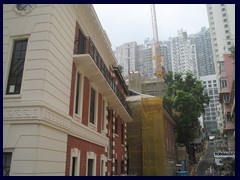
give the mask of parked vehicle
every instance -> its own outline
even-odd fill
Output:
[[[223,170],[224,168],[224,164],[220,158],[214,158],[213,161],[213,165],[215,169],[218,169]]]

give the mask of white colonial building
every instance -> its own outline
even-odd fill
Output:
[[[3,4],[3,11],[3,175],[73,175],[118,175],[127,173],[126,132],[126,122],[132,121],[129,109],[125,101],[127,89],[119,70],[108,38],[99,21],[92,5],[86,4],[82,5],[70,4],[66,5],[50,4]]]

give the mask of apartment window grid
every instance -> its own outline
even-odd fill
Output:
[[[14,94],[20,94],[21,89],[23,72],[24,68],[25,59],[27,47],[28,39],[23,39],[25,40],[16,40],[14,43],[13,53],[12,56],[9,73],[7,87],[6,93],[7,95]]]

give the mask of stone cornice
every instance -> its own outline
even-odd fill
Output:
[[[65,116],[58,112],[57,112],[46,106],[39,105],[29,106],[31,105],[27,106],[16,106],[12,107],[8,106],[4,106],[3,111],[3,121],[4,123],[15,124],[32,123],[43,124],[62,131],[67,133],[71,135],[82,139],[99,145],[105,147],[107,147],[108,143],[108,138],[94,130],[91,129],[84,125],[79,122],[75,121],[69,116],[69,117]]]

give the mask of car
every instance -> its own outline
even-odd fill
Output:
[[[214,158],[213,160],[213,164],[216,169],[224,169],[224,164],[220,158]]]

